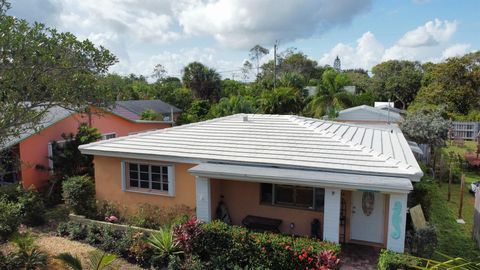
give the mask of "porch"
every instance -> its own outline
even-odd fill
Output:
[[[189,170],[196,178],[196,199],[197,217],[207,222],[218,218],[217,211],[220,201],[225,205],[232,224],[241,225],[246,216],[253,216],[281,220],[278,229],[281,233],[312,236],[312,221],[319,220],[319,238],[338,243],[353,243],[387,248],[403,253],[404,245],[407,192],[400,192],[406,182],[402,179],[380,176],[371,176],[291,169],[218,164],[209,163],[199,165]],[[378,185],[378,181],[382,181],[383,185]]]

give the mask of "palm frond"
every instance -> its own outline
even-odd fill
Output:
[[[71,255],[73,254],[67,253],[62,253],[58,255],[53,258],[60,260],[70,268],[74,270],[83,270],[83,268],[80,261],[78,257]]]
[[[114,262],[117,258],[115,255],[99,251],[94,251],[89,253],[89,259],[88,263],[90,268],[94,270],[101,270],[105,269]]]

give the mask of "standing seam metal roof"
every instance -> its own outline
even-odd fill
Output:
[[[337,171],[367,174],[396,175],[406,176],[414,181],[419,180],[422,173],[401,131],[395,125],[381,128],[334,122],[317,119],[286,115],[266,115],[239,114],[202,122],[128,136],[81,146],[81,151],[86,154],[90,154],[122,157],[131,156],[148,159],[161,160],[169,157],[187,160],[199,160],[203,162],[225,162],[233,164],[258,164],[288,168],[321,169],[327,171]],[[246,116],[249,121],[243,121]]]

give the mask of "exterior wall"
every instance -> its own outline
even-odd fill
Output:
[[[122,118],[107,112],[104,112],[98,109],[93,109],[93,112],[97,113],[101,112],[101,114],[92,114],[91,119],[85,114],[74,114],[55,124],[44,129],[19,143],[19,148],[21,163],[21,174],[24,187],[34,186],[40,188],[46,184],[49,178],[49,171],[36,169],[37,164],[47,169],[49,165],[48,152],[48,142],[62,140],[61,133],[76,133],[80,124],[90,122],[92,126],[98,129],[100,133],[104,134],[109,133],[116,133],[117,137],[128,135],[129,133],[169,127],[167,123],[135,123]]]
[[[181,163],[173,163],[175,170],[175,196],[171,197],[165,195],[147,194],[129,191],[122,191],[122,170],[121,166],[122,158],[95,156],[94,160],[95,168],[95,178],[96,196],[97,200],[106,200],[117,203],[120,207],[126,207],[128,212],[134,211],[143,204],[148,204],[160,207],[171,207],[177,205],[185,205],[193,209],[196,207],[195,177],[188,173],[188,169],[196,165]]]
[[[325,188],[325,197],[324,220],[323,239],[337,243],[339,242],[340,224],[341,197],[341,190],[339,189]]]
[[[390,194],[389,204],[388,225],[387,248],[393,251],[403,253],[404,251],[404,247],[406,228],[406,222],[407,200],[407,194]]]
[[[217,198],[217,204],[212,204],[212,208],[216,209],[218,202],[218,197],[223,195],[226,204],[233,223],[240,226],[242,221],[247,215],[253,215],[271,218],[281,219],[280,231],[284,233],[303,235],[310,235],[310,224],[314,218],[323,220],[323,213],[317,211],[268,205],[260,204],[260,183],[246,182],[226,180],[221,180],[219,187],[212,189],[212,201]],[[292,230],[289,226],[292,223],[296,224]]]

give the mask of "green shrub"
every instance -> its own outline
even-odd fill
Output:
[[[429,180],[428,178],[424,178],[419,182],[415,183],[413,191],[409,194],[408,199],[408,206],[413,207],[419,204],[421,205],[424,214],[426,219],[429,220],[430,214],[433,198],[432,200],[433,193],[438,192],[438,188],[434,182]]]
[[[219,221],[216,221],[201,225],[202,231],[197,240],[198,243],[194,249],[196,254],[205,262],[211,262],[210,268],[214,268],[224,264],[227,268],[242,267],[247,267],[275,269],[304,269],[314,267],[320,253],[327,250],[332,251],[332,255],[338,255],[340,249],[339,245],[334,244],[304,237],[296,237],[271,233],[264,233],[252,232],[242,227],[236,226],[231,226]]]
[[[45,220],[44,215],[46,211],[45,206],[43,200],[40,195],[33,187],[26,189],[20,184],[15,184],[13,185],[8,185],[0,187],[0,197],[2,194],[8,200],[12,202],[18,203],[21,207],[22,216],[21,223],[31,226],[35,226],[43,224]]]
[[[22,208],[20,204],[8,200],[4,197],[0,197],[0,242],[5,241],[10,236],[18,230],[18,226],[20,225],[22,217]]]
[[[379,257],[378,262],[378,270],[396,270],[400,269],[407,270],[411,270],[416,269],[412,266],[416,266],[420,265],[420,261],[416,258],[403,254],[397,253],[387,250],[382,250]]]
[[[171,226],[175,224],[179,224],[187,221],[190,217],[194,215],[194,210],[188,206],[182,205],[171,207],[165,207],[161,208],[147,204],[140,205],[135,213],[129,216],[128,221],[127,221],[130,225],[145,228],[154,229],[158,229],[163,226]]]
[[[410,236],[407,241],[410,248],[410,253],[416,256],[424,258],[431,258],[437,246],[438,242],[437,236],[437,232],[434,226],[430,225],[424,228],[419,229]]]
[[[76,214],[82,215],[89,216],[95,215],[95,187],[94,183],[90,177],[86,176],[73,176],[64,181],[63,186],[63,191],[62,193],[64,201],[68,208]]]
[[[68,238],[72,240],[82,240],[86,239],[87,235],[87,230],[86,226],[82,225],[82,224],[74,222],[69,222],[68,225]]]
[[[109,201],[100,201],[98,202],[97,203],[97,208],[96,219],[104,221],[108,218],[112,216],[116,217],[118,219],[117,222],[122,222],[123,220],[121,213],[117,204]]]

